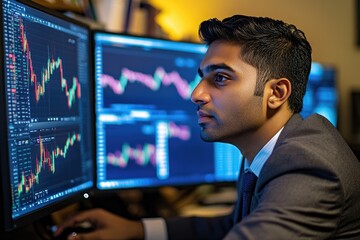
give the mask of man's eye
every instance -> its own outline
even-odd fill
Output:
[[[227,77],[221,74],[216,74],[214,78],[214,81],[217,83],[222,83],[227,80]]]

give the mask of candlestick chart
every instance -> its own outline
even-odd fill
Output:
[[[148,164],[155,166],[156,163],[155,146],[154,144],[150,144],[146,143],[142,144],[137,144],[137,145],[133,147],[126,143],[123,143],[120,150],[115,151],[115,153],[109,153],[107,157],[108,161],[108,164],[124,168],[128,165],[130,160],[134,160],[136,164],[140,166],[144,166]]]
[[[65,181],[74,177],[81,167],[80,161],[73,161],[76,159],[80,159],[79,150],[80,148],[81,136],[78,132],[72,131],[72,132],[57,134],[49,134],[43,135],[39,134],[31,139],[29,146],[31,149],[31,158],[36,161],[24,161],[19,166],[19,180],[15,190],[17,194],[15,200],[17,200],[19,204],[25,204],[27,200],[31,201],[37,193],[44,191],[52,191],[51,186],[55,186],[59,187]]]
[[[23,77],[28,79],[29,83],[30,101],[32,106],[31,113],[32,117],[45,117],[70,116],[77,115],[79,110],[78,102],[81,97],[81,86],[77,74],[77,66],[78,61],[76,53],[76,47],[75,40],[70,36],[58,35],[55,30],[53,35],[42,36],[42,26],[32,27],[34,24],[30,22],[25,23],[19,19],[19,37],[21,46],[19,46],[22,55],[21,57],[26,64],[25,75]],[[26,30],[31,28],[31,31]]]
[[[133,146],[126,142],[118,144],[122,146],[113,153],[111,152],[107,154],[107,163],[111,165],[120,167],[121,168],[126,168],[130,161],[134,161],[136,165],[140,166],[144,166],[150,164],[154,167],[156,166],[156,147],[154,143],[149,143],[143,142],[138,140],[138,143],[133,144]],[[168,122],[168,138],[175,138],[183,140],[181,141],[186,141],[190,139],[191,135],[189,127],[185,125],[178,125],[173,122]],[[111,132],[115,131],[117,135],[118,134],[122,133],[123,136],[125,129],[126,128],[128,132],[128,126],[126,127],[111,127]],[[107,135],[110,142],[112,138],[112,134],[108,132]],[[155,130],[152,130],[154,135],[151,139],[155,139]],[[131,130],[132,135],[135,130]]]
[[[156,140],[154,134],[144,134],[141,128],[132,124],[118,125],[113,125],[109,124],[105,126],[105,134],[106,138],[105,143],[106,152],[104,152],[104,156],[106,159],[107,178],[126,178],[130,176],[135,177],[152,177],[156,176]],[[121,136],[121,140],[115,141]]]
[[[176,57],[164,55],[154,53],[150,55],[147,53],[136,53],[136,49],[129,53],[127,50],[122,50],[120,54],[112,49],[104,47],[101,58],[103,62],[103,68],[101,74],[97,75],[97,80],[101,85],[103,93],[103,107],[109,107],[114,104],[121,104],[125,102],[128,104],[152,104],[164,109],[169,109],[177,105],[181,105],[188,109],[193,108],[190,97],[193,90],[199,82],[200,78],[197,73],[197,62],[200,60],[189,54],[182,56]],[[184,62],[190,62],[179,67],[179,58]],[[173,102],[172,107],[168,103]],[[140,95],[142,98],[135,98]],[[138,63],[141,58],[141,64]]]
[[[149,121],[145,123],[135,122],[124,124],[106,124],[105,129],[105,140],[103,148],[107,150],[102,154],[106,161],[106,170],[108,179],[118,179],[154,177],[159,177],[159,169],[164,168],[165,164],[174,175],[180,174],[187,169],[180,166],[186,164],[195,168],[199,165],[206,164],[207,157],[211,157],[213,153],[203,151],[208,149],[208,146],[201,143],[199,136],[199,131],[197,127],[192,127],[190,122],[165,121],[160,123],[155,121]],[[196,151],[183,151],[197,145],[199,145]],[[194,157],[198,160],[194,163]]]
[[[125,91],[128,84],[137,82],[148,88],[153,91],[157,91],[163,86],[168,87],[173,84],[177,93],[183,100],[188,100],[192,91],[199,82],[199,78],[197,77],[191,82],[185,79],[183,79],[177,71],[168,72],[167,73],[163,67],[159,66],[154,71],[152,75],[139,72],[131,70],[127,68],[123,68],[120,75],[119,79],[115,79],[115,78],[107,74],[103,74],[101,78],[101,83],[104,88],[109,87],[115,94],[120,95],[124,94]]]

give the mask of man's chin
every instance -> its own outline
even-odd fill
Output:
[[[202,130],[201,134],[200,135],[201,139],[206,142],[215,142],[217,139],[213,137],[204,131]]]

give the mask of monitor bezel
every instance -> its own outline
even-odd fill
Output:
[[[67,196],[58,201],[23,215],[16,219],[12,219],[12,199],[9,168],[8,137],[8,130],[6,103],[5,90],[5,82],[0,84],[0,113],[0,126],[3,126],[4,131],[0,131],[0,156],[2,160],[0,164],[1,180],[1,192],[3,196],[0,199],[0,212],[3,216],[1,218],[3,229],[3,231],[8,232],[16,230],[31,224],[40,219],[53,213],[65,207],[83,200],[86,200],[85,195],[91,197],[94,193],[96,168],[95,163],[95,150],[90,148],[93,166],[92,169],[93,175],[92,179],[93,183],[92,187],[85,189]],[[88,71],[89,81],[89,98],[90,112],[91,140],[92,144],[95,144],[94,115],[94,102],[92,73],[93,63],[90,57],[90,53],[92,48],[91,33],[91,27],[82,22],[69,17],[61,13],[38,4],[31,1],[21,0],[13,0],[19,3],[49,15],[79,26],[85,29],[88,33],[88,43],[89,67]],[[5,51],[4,36],[2,30],[0,33],[0,55],[4,56]],[[3,6],[4,0],[0,0],[1,7],[0,16],[3,20]],[[1,71],[0,75],[0,79],[5,81],[6,76],[4,71]],[[0,57],[0,62],[4,69],[4,57]]]

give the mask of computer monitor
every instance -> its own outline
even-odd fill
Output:
[[[93,147],[94,133],[94,128],[92,92],[91,69],[92,64],[89,59],[90,45],[90,31],[88,27],[54,12],[50,12],[28,1],[22,3],[14,0],[1,0],[1,52],[0,109],[1,181],[4,224],[7,231],[30,223],[82,198],[94,185],[94,151]]]
[[[94,38],[96,131],[97,189],[102,190],[116,190],[128,188],[152,188],[164,186],[187,186],[200,184],[234,182],[237,178],[240,163],[242,158],[240,152],[233,146],[229,144],[203,142],[200,137],[200,129],[197,123],[196,106],[190,99],[191,92],[200,80],[197,71],[206,50],[206,46],[198,43],[183,42],[97,31],[95,31]]]
[[[338,102],[339,100],[337,84],[336,68],[333,66],[328,64],[324,64],[317,62],[312,62],[311,69],[307,85],[307,90],[303,100],[303,108],[301,114],[305,118],[314,113],[317,113],[325,117],[337,128],[338,122]]]

